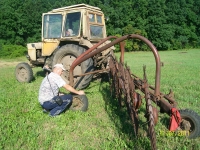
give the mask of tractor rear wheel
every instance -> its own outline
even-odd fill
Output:
[[[71,66],[75,59],[79,56],[84,52],[85,52],[85,48],[82,47],[74,44],[68,44],[63,46],[59,49],[58,49],[54,55],[52,63],[52,67],[53,66],[58,63],[64,64],[63,65],[66,70],[62,73],[61,77],[65,80],[68,85],[69,81],[69,71]],[[83,74],[88,72],[93,71],[93,62],[92,58],[90,58],[86,60],[79,65],[78,65],[74,68],[73,75],[78,75]],[[74,88],[82,89],[88,86],[93,76],[91,73],[90,75],[88,75],[80,77],[75,77],[74,80]]]

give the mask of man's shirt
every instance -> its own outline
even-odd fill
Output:
[[[39,93],[39,94],[38,98],[41,105],[46,101],[47,101],[51,100],[54,96],[57,96],[59,92],[59,88],[65,85],[66,83],[61,77],[61,76],[55,73],[51,72],[49,75],[44,78],[40,86]]]

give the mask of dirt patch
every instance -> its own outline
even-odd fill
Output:
[[[7,66],[11,67],[9,66],[15,66],[19,63],[21,62],[19,61],[13,61],[11,62],[0,60],[0,68],[5,67],[9,67]]]

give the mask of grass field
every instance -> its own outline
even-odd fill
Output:
[[[117,100],[111,98],[109,90],[109,84],[98,80],[93,81],[85,91],[89,100],[89,108],[87,112],[83,112],[67,110],[65,113],[53,118],[43,113],[37,99],[39,86],[44,76],[41,68],[33,68],[35,78],[33,82],[29,83],[19,83],[15,78],[14,72],[17,62],[27,61],[25,58],[18,58],[13,60],[0,60],[0,149],[9,150],[23,149],[56,150],[91,150],[95,149],[109,150],[113,149],[120,150],[131,149],[146,150],[150,149],[150,142],[146,135],[146,122],[144,118],[144,102],[139,113],[141,119],[140,130],[140,135],[137,141],[134,135],[132,126],[125,108],[119,110]],[[167,94],[171,88],[173,90],[180,109],[189,108],[200,114],[200,54],[200,50],[193,50],[165,51],[159,52],[163,65],[161,75],[161,92]],[[196,150],[200,149],[200,138],[189,140],[185,137],[171,136],[161,136],[160,132],[168,132],[167,128],[168,124],[169,118],[166,114],[159,114],[159,121],[156,127],[157,145],[158,149],[167,150]],[[125,53],[125,61],[130,67],[132,72],[141,78],[143,77],[142,66],[147,65],[147,76],[151,85],[154,85],[155,67],[154,55],[150,52],[132,52],[130,53]]]

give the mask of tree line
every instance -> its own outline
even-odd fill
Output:
[[[107,34],[120,36],[133,33],[142,35],[147,38],[156,46],[158,50],[172,50],[188,48],[196,48],[200,46],[200,0],[122,0],[72,0],[21,0],[1,0],[0,3],[0,51],[3,45],[17,45],[24,46],[28,43],[41,41],[41,34],[42,14],[56,8],[77,4],[84,3],[101,8],[107,18],[106,24],[107,26]],[[129,41],[126,46],[131,50],[146,50],[146,48],[141,46],[138,41]]]

